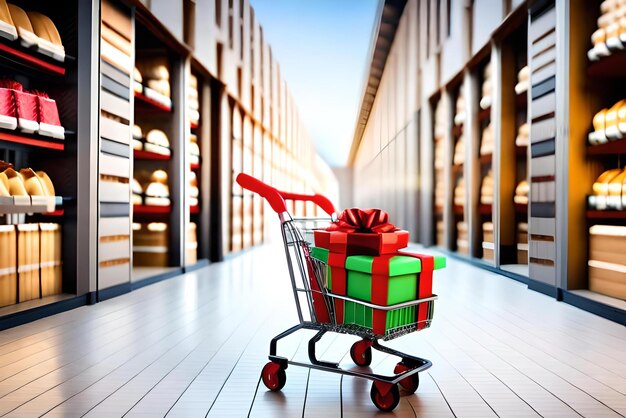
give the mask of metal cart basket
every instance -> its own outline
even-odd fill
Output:
[[[242,172],[236,179],[239,185],[265,198],[279,217],[287,262],[300,323],[271,339],[269,361],[263,368],[262,379],[266,387],[273,391],[280,391],[286,383],[286,370],[289,364],[373,380],[370,394],[373,402],[381,411],[391,411],[398,405],[400,398],[399,385],[406,393],[413,394],[419,386],[419,372],[426,370],[432,365],[431,361],[400,352],[380,344],[379,340],[387,341],[429,326],[432,319],[432,307],[437,295],[408,302],[387,306],[373,304],[346,296],[331,293],[327,287],[327,263],[310,256],[314,230],[324,228],[329,225],[335,212],[333,204],[322,195],[307,195],[282,192]],[[387,330],[384,335],[376,335],[371,329],[358,325],[338,323],[335,313],[335,299],[341,299],[370,308],[386,311],[400,310],[429,303],[428,316],[422,323],[413,322]],[[316,355],[316,344],[326,332],[350,334],[362,338],[350,348],[351,358],[359,368],[345,369],[334,363],[319,360]],[[277,355],[277,342],[300,329],[318,330],[308,344],[309,363],[293,361]],[[329,218],[313,218],[295,219],[288,213],[285,200],[313,202],[328,214]],[[379,375],[366,368],[372,362],[372,349],[401,358],[391,375]],[[321,302],[326,309],[320,310],[327,313],[324,318],[319,317]]]

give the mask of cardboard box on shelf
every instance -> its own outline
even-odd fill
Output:
[[[11,305],[17,303],[17,290],[16,235],[15,227],[12,225],[2,225],[0,228],[0,248],[3,248],[0,252],[0,307]]]
[[[40,233],[40,255],[41,277],[41,291],[42,297],[49,296],[62,293],[62,265],[61,250],[62,242],[60,225],[52,223],[39,223]]]
[[[492,222],[486,222],[482,224],[483,232],[483,241],[486,242],[490,243],[494,243],[494,227]]]
[[[588,263],[589,267],[589,289],[594,292],[600,293],[608,296],[624,300],[626,300],[626,266],[590,260]]]
[[[517,224],[517,243],[524,244],[528,244],[528,223],[523,222]]]
[[[494,249],[494,243],[492,242],[482,242],[483,257],[482,257],[484,260],[493,261],[495,260]]]
[[[39,224],[21,224],[17,225],[18,277],[18,301],[22,302],[34,299],[40,298],[41,294],[40,283],[40,249]]]
[[[154,222],[149,224],[133,224],[133,266],[158,267],[165,267],[169,265],[169,249],[168,228],[167,224]]]
[[[595,225],[589,228],[589,259],[609,263],[621,265],[626,265],[626,227],[622,226],[606,225]]]
[[[528,254],[529,244],[518,243],[517,246],[517,263],[520,264],[528,264]]]

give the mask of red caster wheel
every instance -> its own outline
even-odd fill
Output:
[[[350,350],[350,354],[351,358],[356,365],[360,366],[365,367],[370,365],[372,361],[372,357],[371,342],[367,340],[360,340],[353,344]]]
[[[400,380],[399,384],[405,392],[409,395],[415,393],[419,386],[419,374],[417,373]],[[410,369],[405,363],[399,362],[394,369],[394,373],[397,374],[401,373]]]
[[[264,367],[262,371],[262,379],[264,384],[269,390],[274,391],[280,391],[284,386],[286,382],[286,374],[284,369],[277,363],[272,362],[268,362]]]
[[[384,412],[389,412],[396,408],[400,400],[400,393],[397,385],[378,382],[373,382],[370,393],[372,401],[377,408]]]

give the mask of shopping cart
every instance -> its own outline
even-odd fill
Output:
[[[306,195],[282,192],[248,175],[240,173],[235,181],[244,188],[258,194],[267,200],[271,207],[279,216],[287,262],[300,323],[271,339],[269,361],[262,370],[262,381],[270,391],[280,391],[286,383],[286,370],[289,364],[372,380],[371,398],[376,407],[382,411],[391,411],[398,405],[400,398],[399,385],[408,394],[414,393],[419,385],[419,373],[429,368],[433,364],[428,360],[406,354],[380,344],[378,339],[390,340],[428,326],[432,318],[432,305],[437,296],[389,306],[378,305],[341,295],[332,294],[326,287],[327,264],[309,255],[313,240],[313,231],[329,225],[335,213],[334,205],[322,195]],[[405,325],[386,331],[384,335],[375,335],[371,329],[355,325],[338,323],[334,313],[335,299],[341,299],[379,310],[389,311],[429,304],[429,317],[422,322]],[[350,357],[358,367],[342,368],[338,364],[317,359],[316,344],[326,332],[350,334],[360,338],[350,349]],[[289,360],[276,354],[278,341],[301,329],[318,331],[308,342],[309,363]],[[313,202],[328,214],[329,218],[292,218],[287,209],[285,200]],[[372,361],[372,349],[401,358],[391,375],[374,374],[368,367]],[[303,305],[308,306],[308,316],[303,315]]]

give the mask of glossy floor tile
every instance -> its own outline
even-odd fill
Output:
[[[73,310],[0,333],[0,416],[179,417],[362,417],[381,416],[370,401],[368,381],[291,366],[287,370],[287,384],[281,393],[268,392],[258,378],[267,358],[270,338],[298,322],[282,247],[267,245],[183,276],[168,280],[102,303]],[[435,273],[435,291],[439,296],[432,328],[388,342],[392,346],[433,361],[433,367],[420,375],[420,387],[415,395],[403,397],[395,412],[386,416],[417,417],[487,417],[491,416],[606,417],[626,416],[626,328],[526,289],[522,284],[451,259],[446,269]],[[348,363],[350,359],[348,352],[354,336],[327,334],[318,345],[318,352],[325,360]],[[279,342],[279,354],[305,362],[310,331],[302,331]],[[397,359],[375,354],[372,365],[375,371],[391,371]]]

